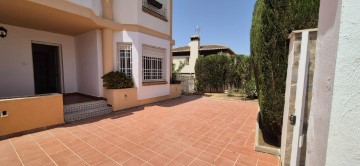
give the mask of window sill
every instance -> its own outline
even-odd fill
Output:
[[[153,82],[142,82],[143,87],[144,86],[148,86],[159,85],[168,84],[168,82],[164,81],[155,81]]]

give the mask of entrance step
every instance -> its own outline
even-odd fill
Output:
[[[73,104],[64,106],[64,117],[65,123],[73,122],[81,120],[90,118],[104,115],[108,114],[112,112],[112,107],[107,106],[107,102],[104,100],[98,100],[100,101],[96,101],[81,103]]]

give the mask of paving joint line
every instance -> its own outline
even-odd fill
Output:
[[[21,158],[20,157],[20,156],[17,151],[12,142],[11,143],[11,139],[9,139],[9,141],[17,156],[23,166],[24,166],[24,164]]]
[[[98,149],[86,142],[82,139],[78,137],[74,134],[68,130],[64,128],[62,129],[74,136],[79,139],[83,142],[88,145],[92,148],[99,152],[105,156],[109,159],[120,165],[121,165],[121,164],[117,162],[107,155],[100,151]],[[100,162],[96,163],[95,164],[95,165],[100,163],[101,162],[102,162],[101,160]],[[89,159],[91,157],[90,155]],[[90,133],[92,134],[91,131]],[[74,153],[77,155],[75,152]],[[83,160],[86,162],[84,159]]]
[[[122,148],[117,145],[116,145],[109,141],[103,138],[98,136],[99,135],[96,135],[91,132],[88,132],[90,131],[83,128],[82,129],[84,130],[101,139],[104,140],[109,143],[115,146],[121,150],[123,150],[132,155],[132,158],[131,158],[124,162],[124,163],[128,161],[134,157],[137,157],[138,159],[137,155],[133,154],[130,152]],[[90,124],[95,126],[96,126],[96,127],[104,129],[104,128],[101,127],[94,124]],[[144,160],[140,158],[138,158],[148,164],[153,165]],[[131,142],[135,144],[137,143]],[[105,130],[105,131],[109,132],[106,130]],[[123,139],[125,139],[124,137]],[[118,163],[117,161],[116,163]]]
[[[73,153],[88,165],[91,165],[79,156],[72,150],[57,138],[54,134],[47,130],[46,132],[47,132],[51,135],[58,141],[63,145],[69,150]],[[63,152],[61,151],[57,153]],[[63,151],[65,151],[64,149]]]
[[[50,158],[51,161],[57,166],[58,165],[50,156],[40,145],[34,138],[31,134],[29,134],[32,139],[44,153],[45,153],[48,158]]]

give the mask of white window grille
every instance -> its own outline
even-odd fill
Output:
[[[130,44],[118,43],[117,46],[116,67],[116,70],[119,71],[124,72],[127,76],[132,77],[132,45]]]
[[[143,45],[143,58],[142,56],[143,62],[143,81],[145,82],[160,81],[164,81],[165,79],[165,58],[166,50],[162,48],[153,47],[145,45]]]

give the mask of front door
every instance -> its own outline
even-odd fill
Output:
[[[61,79],[59,51],[59,46],[48,45],[42,44],[32,43],[33,66],[34,72],[35,94],[57,93],[61,93]]]

